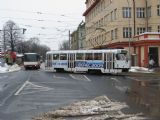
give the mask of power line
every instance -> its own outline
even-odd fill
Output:
[[[73,17],[73,14],[69,13],[66,14],[68,15],[62,14],[58,14],[47,12],[35,11],[37,12],[32,11],[28,11],[15,9],[0,9],[1,13],[2,11],[13,12],[17,12],[31,14],[44,15],[57,16],[68,18],[71,18],[72,15],[72,19]],[[78,18],[74,18],[75,19],[80,19]],[[70,14],[71,16],[69,16]]]
[[[60,23],[69,22],[73,23],[74,22],[78,22],[76,21],[66,21],[68,20],[64,21],[59,20],[45,19],[39,19],[25,18],[20,18],[16,17],[18,18],[12,17],[0,17],[2,19],[16,19],[29,20],[33,21],[46,22],[55,22]]]

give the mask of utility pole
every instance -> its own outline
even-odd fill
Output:
[[[134,37],[136,34],[136,23],[135,10],[135,0],[133,0],[133,15],[134,27]]]
[[[71,40],[70,29],[69,32],[69,50],[71,50]]]
[[[146,30],[148,33],[148,16],[149,18],[148,14],[149,10],[148,12],[148,0],[145,0],[146,4]]]

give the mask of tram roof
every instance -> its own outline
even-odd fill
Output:
[[[122,50],[126,50],[124,49],[103,49],[101,50],[58,50],[48,51],[47,54],[60,53],[94,53],[97,52],[95,53],[109,52],[120,52]]]

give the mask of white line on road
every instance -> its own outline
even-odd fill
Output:
[[[29,80],[27,80],[20,88],[14,95],[19,95],[19,94],[23,89],[26,85],[27,83],[28,85]]]
[[[67,79],[64,77],[58,77],[60,76],[53,75],[53,78],[62,79]]]
[[[71,74],[69,74],[70,77],[76,80],[79,80]]]
[[[111,78],[111,80],[113,80],[117,82],[117,83],[121,83],[120,82],[117,78]]]
[[[83,75],[75,75],[75,76],[71,74],[69,74],[70,77],[76,80],[80,80],[87,81],[91,82],[91,81],[87,76]]]
[[[29,81],[31,77],[31,74],[26,82],[25,80],[25,82],[18,90],[14,95],[20,95],[18,94],[22,91],[26,84],[28,84]]]
[[[91,82],[91,81],[86,75],[82,75],[86,78],[87,81]]]
[[[45,87],[34,84],[30,82],[29,81],[28,79],[20,88],[14,95],[17,95],[15,96],[20,95],[20,92],[26,87],[29,88],[25,90],[39,90],[37,91],[31,91],[23,93],[21,93],[22,94],[26,94],[38,92],[43,91],[48,91],[53,89],[54,88]]]

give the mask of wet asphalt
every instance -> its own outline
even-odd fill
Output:
[[[147,77],[143,76],[139,77],[129,75],[118,75],[96,74],[82,74],[64,73],[60,73],[46,72],[43,70],[21,70],[21,71],[10,73],[0,74],[0,120],[31,120],[33,116],[36,116],[47,111],[54,110],[65,105],[67,105],[77,101],[85,100],[94,98],[98,96],[105,95],[113,101],[126,102],[130,107],[123,112],[132,113],[137,113],[145,111],[143,107],[135,106],[135,101],[129,98],[134,96],[130,95],[137,87],[133,86],[137,80],[152,80],[150,79],[160,80],[160,77]],[[138,89],[141,90],[141,88]]]

